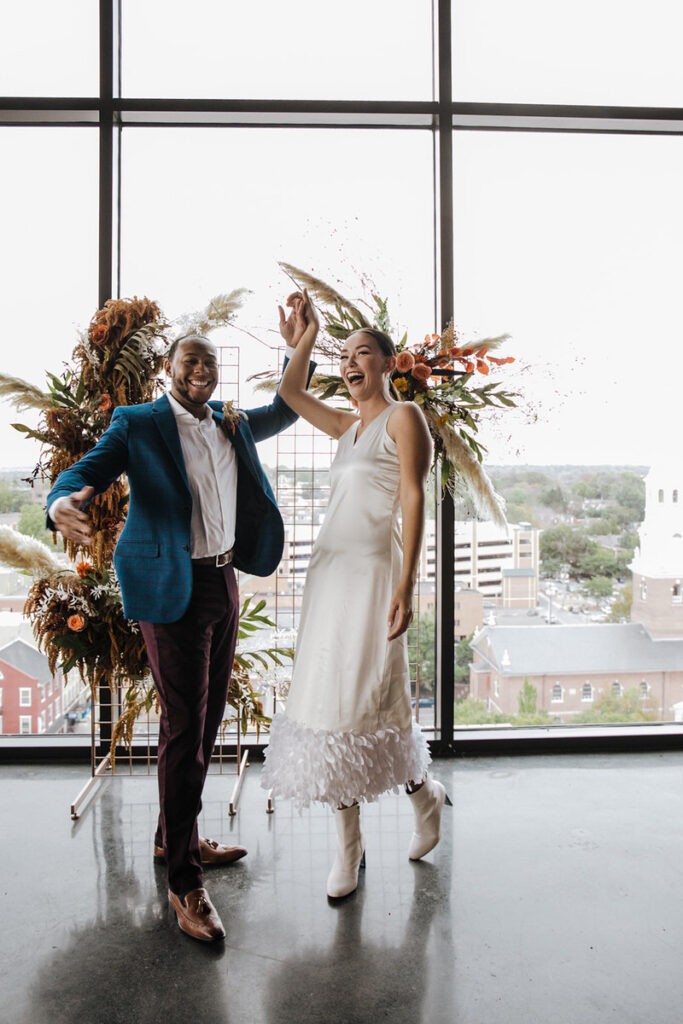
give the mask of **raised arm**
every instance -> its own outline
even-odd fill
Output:
[[[353,414],[335,409],[330,405],[307,392],[309,361],[319,329],[318,316],[305,288],[303,292],[289,297],[288,303],[293,307],[290,317],[286,319],[284,309],[279,306],[280,322],[280,331],[286,342],[297,345],[285,370],[278,393],[287,405],[315,427],[332,437],[339,438],[357,418]]]
[[[388,640],[393,639],[405,632],[413,618],[413,595],[417,574],[424,527],[425,501],[425,486],[432,455],[432,444],[425,418],[418,406],[411,402],[404,402],[390,416],[387,429],[397,446],[400,472],[399,492],[402,520],[403,566],[400,581],[392,597],[388,620],[389,628]]]

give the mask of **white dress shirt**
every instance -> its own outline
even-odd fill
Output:
[[[213,556],[230,550],[235,544],[237,483],[237,457],[232,444],[214,419],[208,406],[205,418],[200,420],[187,411],[168,391],[167,397],[175,417],[192,499],[191,530],[191,557],[196,558]],[[48,512],[51,518],[58,504],[69,499],[63,496],[51,503]],[[286,345],[285,356],[290,359],[295,349]]]
[[[175,417],[192,499],[191,528],[191,558],[212,556],[231,550],[235,541],[237,482],[237,459],[233,445],[221,429],[207,406],[205,418],[199,419],[186,410],[168,391],[167,396]]]

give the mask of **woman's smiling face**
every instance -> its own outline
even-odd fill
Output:
[[[394,358],[383,354],[376,340],[370,335],[362,331],[357,331],[346,339],[340,355],[340,371],[352,398],[357,402],[373,397],[379,392],[384,392],[385,375],[393,369]]]

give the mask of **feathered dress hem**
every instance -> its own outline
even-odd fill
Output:
[[[334,809],[341,805],[348,806],[355,802],[372,802],[385,792],[397,792],[406,782],[423,780],[431,759],[424,734],[415,721],[410,728],[387,727],[374,733],[334,732],[312,729],[280,712],[273,718],[261,779],[262,788],[272,790],[273,796],[290,800],[300,809],[316,802],[326,803]]]

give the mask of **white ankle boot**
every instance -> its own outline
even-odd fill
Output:
[[[357,804],[347,808],[339,809],[335,812],[335,821],[337,829],[337,854],[327,881],[327,895],[332,898],[343,898],[357,889],[359,868],[365,866],[363,842],[360,829],[360,809]]]
[[[418,860],[434,848],[439,841],[440,837],[441,816],[444,803],[450,803],[443,785],[427,776],[426,780],[420,788],[413,792],[408,794],[413,804],[416,822],[408,853],[409,859]]]

